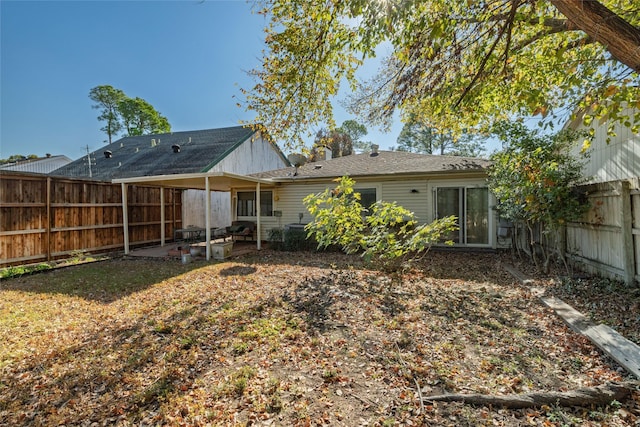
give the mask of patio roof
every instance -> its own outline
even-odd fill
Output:
[[[227,172],[205,172],[197,173],[147,176],[113,179],[111,182],[122,185],[123,226],[125,254],[130,253],[129,236],[127,185],[142,185],[157,186],[163,188],[193,189],[206,191],[205,220],[205,242],[211,242],[211,191],[229,191],[233,188],[250,188],[255,189],[258,200],[256,204],[257,214],[257,250],[261,249],[261,237],[260,205],[259,201],[261,184],[274,185],[270,179],[240,175]],[[160,197],[162,206],[161,213],[161,246],[165,245],[165,225],[164,192],[160,191]],[[206,244],[206,259],[210,261],[211,253],[211,246]]]
[[[273,184],[272,180],[263,178],[242,175],[226,172],[204,172],[200,173],[174,174],[113,179],[112,182],[118,184],[133,184],[157,186],[171,188],[190,189],[207,190],[207,180],[210,191],[229,191],[233,188],[250,187],[255,187],[256,183],[267,184]]]

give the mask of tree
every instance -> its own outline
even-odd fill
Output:
[[[396,111],[407,117],[430,122],[436,130],[457,135],[473,129],[488,130],[496,121],[517,116],[537,116],[548,124],[572,112],[584,115],[585,120],[606,117],[640,130],[640,113],[630,118],[620,114],[627,104],[640,105],[639,73],[640,69],[640,1],[588,0],[493,0],[478,2],[463,0],[414,0],[375,2],[356,0],[339,0],[328,2],[265,0],[262,12],[270,18],[266,33],[267,50],[261,68],[250,72],[257,82],[251,90],[245,90],[247,108],[257,112],[257,119],[267,127],[275,138],[301,144],[304,131],[320,121],[334,127],[331,100],[345,80],[355,94],[349,101],[350,109],[372,124],[388,124]],[[373,57],[381,42],[388,42],[392,52],[377,77],[368,82],[358,82],[356,72],[366,59]]]
[[[490,157],[493,163],[489,170],[488,186],[497,198],[497,209],[501,217],[523,227],[527,231],[529,238],[529,251],[536,265],[544,272],[548,272],[552,251],[548,250],[545,239],[556,239],[556,249],[558,246],[559,230],[569,222],[579,220],[588,208],[587,201],[576,192],[576,187],[585,181],[582,172],[582,163],[570,155],[568,149],[581,135],[565,130],[553,135],[543,135],[528,129],[522,123],[501,123],[494,129],[506,148]],[[534,232],[536,226],[540,227],[539,243]],[[558,250],[558,254],[564,262],[564,253]],[[538,259],[538,251],[542,256],[542,263]]]
[[[94,86],[90,91],[89,98],[96,103],[92,107],[92,108],[101,110],[97,120],[106,122],[105,126],[99,130],[106,133],[108,137],[108,143],[112,143],[112,137],[118,133],[122,128],[119,107],[120,103],[127,98],[122,90],[116,89],[109,85]]]
[[[38,156],[34,154],[26,155],[28,156],[17,154],[16,155],[12,155],[6,159],[0,159],[0,164],[4,164],[15,163],[27,160],[33,159],[37,159],[39,157]]]
[[[310,152],[309,161],[313,162],[325,157],[320,154],[324,150],[320,147],[328,147],[331,151],[332,157],[341,157],[353,154],[355,148],[366,150],[371,144],[360,139],[368,133],[366,127],[354,120],[345,120],[341,126],[331,131],[324,128],[318,131],[315,136],[314,145]]]
[[[351,140],[352,145],[353,149],[366,150],[371,147],[371,142],[362,140],[362,137],[366,136],[368,133],[366,126],[354,120],[347,120],[342,123],[342,125],[336,129],[339,132],[345,134],[349,136]]]
[[[121,90],[108,85],[103,85],[92,88],[88,97],[96,103],[92,108],[102,109],[98,120],[107,122],[102,129],[108,136],[107,144],[112,142],[112,136],[125,129],[125,136],[132,136],[159,133],[166,133],[171,131],[171,127],[166,117],[162,116],[153,106],[143,99],[139,98],[130,98]]]
[[[419,122],[412,121],[405,124],[397,139],[398,147],[398,151],[403,151],[429,154],[452,155],[456,156],[477,157],[481,156],[484,151],[483,144],[473,135],[465,133],[456,140],[451,134],[438,132],[434,128]]]
[[[453,216],[439,219],[429,224],[418,224],[414,214],[393,202],[378,201],[369,210],[360,203],[360,194],[354,189],[355,181],[348,177],[341,177],[335,189],[327,189],[321,193],[308,195],[304,200],[304,204],[314,218],[306,227],[309,237],[313,236],[318,242],[320,248],[338,245],[347,253],[361,253],[366,260],[388,271],[398,271],[405,263],[427,253],[432,245],[438,242],[449,233],[457,229],[456,220]]]
[[[118,107],[127,136],[132,136],[148,134],[163,133],[170,132],[171,128],[168,120],[157,111],[153,106],[143,99],[137,97],[135,98],[127,98],[121,101]]]
[[[330,149],[332,157],[341,157],[351,155],[353,152],[353,144],[349,135],[338,130],[329,131],[325,129],[322,129],[317,132],[312,151],[312,156],[317,153],[318,149],[315,147],[326,147]]]

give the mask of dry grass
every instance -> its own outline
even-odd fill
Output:
[[[0,425],[220,425],[510,425],[595,425],[634,426],[640,421],[640,397],[601,408],[544,407],[534,410],[508,410],[451,403],[420,404],[418,396],[445,392],[510,394],[535,390],[564,390],[622,379],[622,373],[586,340],[572,332],[503,271],[499,255],[432,253],[421,267],[407,274],[401,283],[381,273],[364,268],[359,259],[335,254],[297,254],[263,251],[257,255],[222,263],[181,265],[179,261],[113,260],[3,281],[0,286]]]

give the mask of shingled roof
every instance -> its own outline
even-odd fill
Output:
[[[429,155],[397,151],[380,151],[376,153],[365,153],[346,156],[305,164],[297,169],[292,167],[253,174],[252,176],[263,178],[270,178],[275,181],[284,181],[334,178],[346,175],[353,177],[406,175],[423,174],[450,174],[462,172],[484,172],[491,163],[489,160],[478,158],[454,156]]]
[[[256,132],[249,127],[236,126],[224,128],[127,137],[122,138],[91,153],[91,178],[99,180],[110,181],[116,178],[126,178],[146,176],[180,174],[206,172],[222,160],[243,142],[250,138]],[[89,167],[86,155],[79,159],[52,172],[52,175],[79,177],[89,177]],[[174,152],[173,146],[179,146],[179,152]]]

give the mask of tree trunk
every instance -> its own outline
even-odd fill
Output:
[[[494,406],[515,409],[539,407],[545,405],[551,406],[556,405],[564,407],[579,406],[585,407],[606,405],[615,400],[622,401],[626,399],[637,386],[638,382],[625,382],[621,383],[608,383],[600,386],[584,388],[565,392],[538,392],[505,396],[478,394],[451,394],[432,396],[424,396],[423,401],[428,402],[438,401],[449,402],[460,402],[480,406]]]
[[[612,55],[616,59],[637,72],[640,72],[640,29],[632,25],[606,7],[598,1],[592,0],[550,0],[550,2],[578,28],[603,45]]]
[[[532,226],[528,221],[527,223],[528,234],[529,240],[529,247],[531,255],[531,257],[537,269],[540,270],[541,266],[538,260],[537,254],[537,250],[536,245],[534,233]]]

